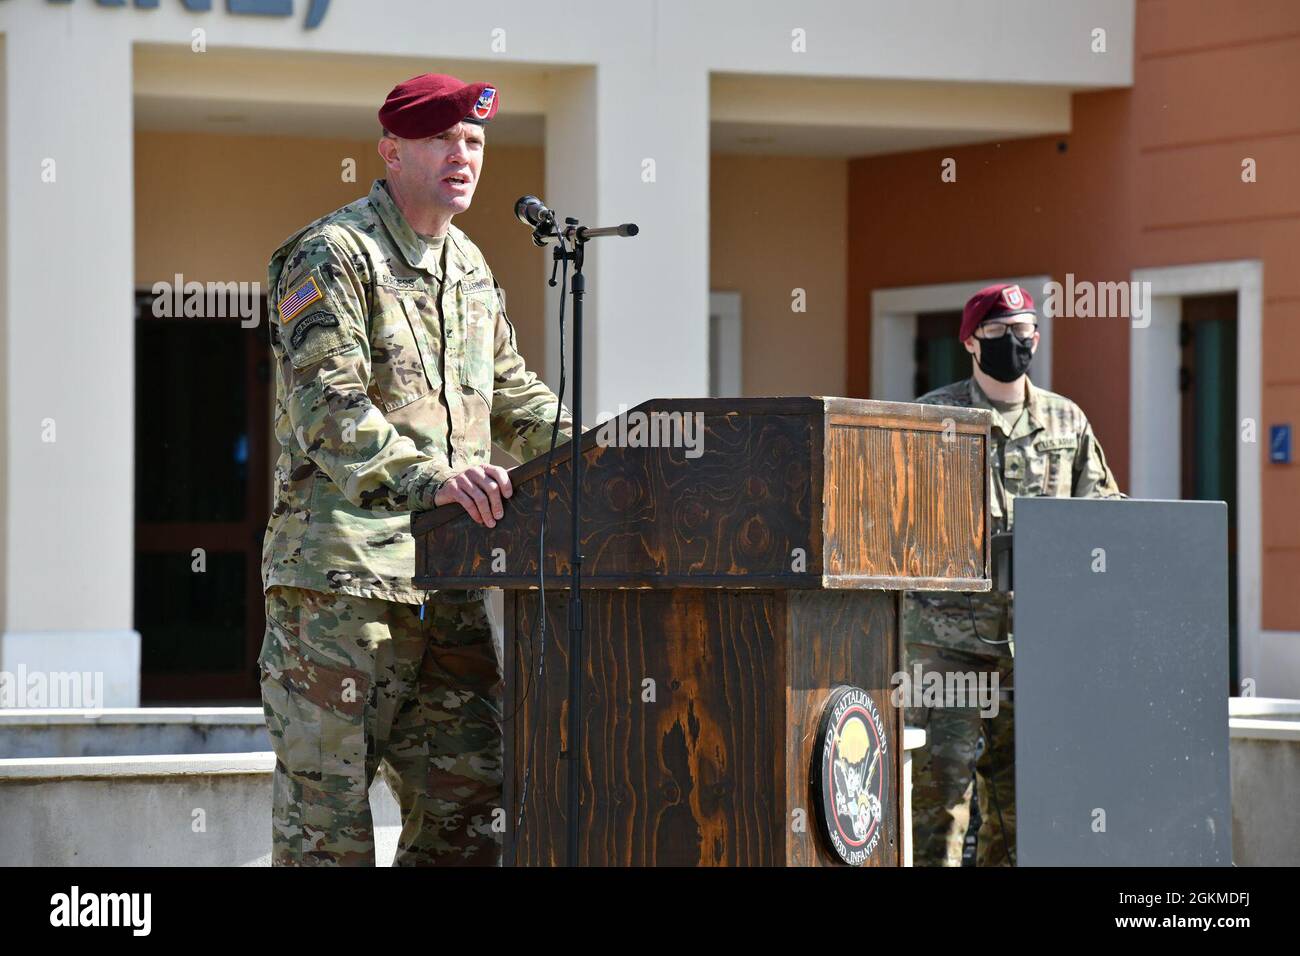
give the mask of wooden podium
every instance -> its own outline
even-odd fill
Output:
[[[989,589],[985,478],[990,415],[979,410],[831,398],[651,400],[581,437],[584,465],[581,528],[585,620],[579,864],[590,865],[897,865],[901,859],[901,711],[891,703],[891,678],[899,669],[898,594],[903,589],[980,591]],[[478,526],[456,505],[414,515],[417,585],[426,588],[504,588],[506,864],[566,864],[566,726],[570,444],[556,448],[546,516],[546,657],[543,681],[536,681],[536,648],[528,645],[538,611],[538,534],[543,505],[544,455],[511,471],[514,493],[495,529]],[[531,769],[523,828],[513,832],[530,747]]]

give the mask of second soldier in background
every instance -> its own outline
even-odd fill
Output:
[[[985,717],[969,701],[906,709],[906,723],[927,730],[927,745],[917,753],[913,771],[912,814],[913,862],[919,866],[960,866],[972,801],[973,778],[977,778],[981,824],[977,839],[979,865],[1009,865],[1015,860],[1015,829],[1012,602],[1006,593],[906,592],[901,608],[907,673],[919,664],[924,673],[954,673],[996,675],[1000,692],[995,713]],[[1122,496],[1086,416],[1072,400],[1032,385],[1026,373],[1039,341],[1033,299],[1021,286],[1002,284],[979,290],[965,305],[958,337],[973,360],[972,376],[919,397],[920,403],[982,408],[993,412],[989,459],[989,504],[990,534],[1012,529],[1015,498],[1031,496],[1108,498]],[[985,738],[983,753],[977,758],[981,735]]]

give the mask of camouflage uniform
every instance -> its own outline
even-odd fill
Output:
[[[914,864],[959,866],[970,810],[972,774],[978,773],[980,800],[979,865],[1004,865],[1014,858],[1015,813],[1012,684],[1013,633],[1010,595],[995,593],[905,592],[903,599],[902,622],[907,673],[918,663],[926,673],[972,672],[999,675],[1000,697],[996,714],[983,720],[975,707],[908,707],[906,723],[926,729],[929,741],[914,761],[912,807]],[[1026,382],[1025,404],[1016,421],[1007,421],[972,378],[933,391],[918,399],[920,403],[989,409],[993,414],[990,452],[989,531],[996,533],[1012,528],[1015,497],[1028,496],[1105,498],[1122,496],[1083,411],[1071,400]],[[983,729],[987,745],[976,763],[977,744]]]
[[[374,865],[374,844],[368,790],[377,771],[382,773],[402,806],[404,823],[394,865],[495,864],[505,818],[501,810],[500,667],[480,592],[459,592],[430,602],[423,620],[417,605],[272,584],[267,595],[267,636],[262,655],[264,709],[277,762],[273,785],[273,864],[278,865]]]
[[[364,198],[322,218],[286,240],[269,261],[271,339],[276,375],[275,432],[282,449],[275,467],[275,499],[264,542],[262,569],[268,624],[259,660],[264,705],[275,751],[273,862],[354,865],[374,862],[367,789],[376,771],[384,772],[401,804],[403,828],[397,863],[496,863],[501,831],[491,826],[492,808],[500,806],[499,668],[480,591],[423,592],[413,587],[414,551],[409,512],[431,509],[439,487],[455,473],[489,460],[493,440],[520,461],[547,450],[558,399],[523,363],[495,281],[479,249],[452,225],[438,250],[407,223],[380,180]],[[573,425],[566,409],[560,427],[567,438]]]

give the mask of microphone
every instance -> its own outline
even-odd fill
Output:
[[[531,195],[525,195],[517,200],[515,206],[515,215],[520,222],[534,228],[541,228],[554,224],[556,220],[555,213],[543,204],[539,198]]]
[[[631,237],[639,234],[639,228],[634,222],[608,227],[588,227],[580,225],[577,219],[567,218],[563,227],[559,225],[556,213],[535,196],[525,194],[515,202],[515,215],[520,222],[533,229],[533,243],[538,246],[544,246],[551,239],[580,243],[584,243],[591,239],[608,236],[619,237]]]

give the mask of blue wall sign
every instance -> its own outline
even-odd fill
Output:
[[[1292,459],[1292,430],[1290,424],[1281,424],[1279,425],[1271,425],[1269,431],[1269,463],[1291,464]]]

